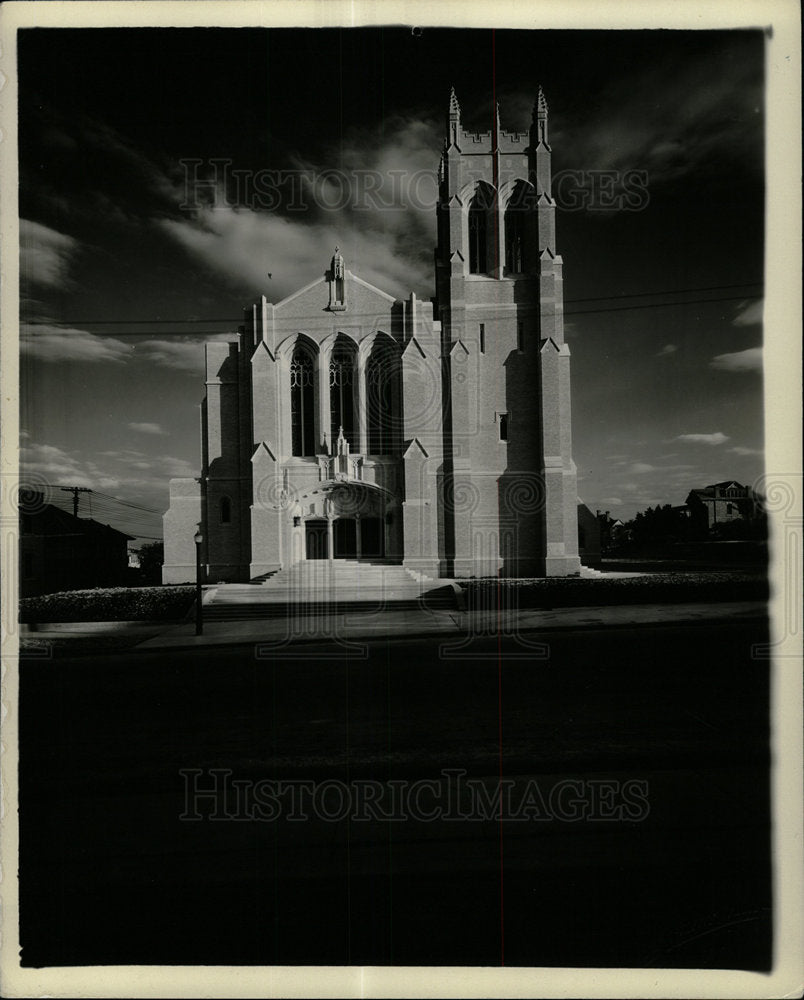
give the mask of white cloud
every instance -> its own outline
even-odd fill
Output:
[[[602,499],[601,503],[611,506],[618,506],[622,505],[623,501],[618,497],[607,497]]]
[[[237,207],[220,197],[214,205],[200,206],[193,218],[160,218],[155,224],[216,273],[257,292],[265,292],[276,302],[324,274],[335,246],[341,247],[348,268],[365,280],[394,295],[406,298],[412,290],[427,295],[432,285],[432,249],[435,239],[436,169],[443,140],[441,124],[430,120],[399,117],[385,122],[382,137],[374,130],[352,129],[345,134],[336,150],[323,151],[320,164],[293,158],[293,166],[307,179],[294,195],[307,210],[293,214],[262,210],[255,199],[242,198],[249,203]],[[328,166],[338,162],[337,171]]]
[[[21,352],[44,361],[57,362],[72,361],[97,363],[101,362],[124,363],[131,354],[132,346],[114,338],[95,335],[80,329],[59,327],[48,323],[23,324],[20,334],[20,348]]]
[[[20,447],[20,466],[24,474],[30,472],[37,474],[56,486],[60,484],[98,489],[115,489],[121,484],[118,477],[101,468],[94,462],[85,460],[56,446],[33,443],[26,443]],[[49,502],[53,497],[45,497]]]
[[[87,458],[79,452],[70,452],[57,446],[23,442],[20,449],[20,464],[23,477],[29,477],[31,487],[43,489],[46,501],[63,506],[62,500],[70,495],[61,493],[60,486],[78,486],[109,493],[117,498],[156,508],[157,512],[133,511],[109,506],[110,501],[97,504],[98,518],[132,534],[160,535],[161,531],[160,511],[167,509],[169,479],[174,478],[193,478],[199,475],[198,464],[177,456],[162,454],[148,455],[142,452],[126,449],[98,452]],[[89,501],[87,497],[87,507],[80,507],[82,513],[89,513]]]
[[[324,223],[304,223],[291,221],[274,214],[220,207],[201,210],[196,221],[161,220],[160,226],[191,253],[215,271],[241,283],[251,284],[255,294],[267,290],[275,302],[324,274],[335,246],[341,247],[348,268],[369,282],[392,294],[406,297],[410,292],[429,285],[429,269],[400,254],[398,244],[384,234],[367,228],[367,217],[361,225],[339,213],[331,213],[332,221]],[[269,285],[267,275],[269,271],[273,274]]]
[[[762,102],[763,79],[755,72],[752,58],[745,58],[744,41],[736,36],[716,52],[691,58],[681,65],[671,56],[655,61],[637,74],[605,81],[596,98],[608,112],[563,126],[559,118],[554,125],[551,141],[572,168],[629,170],[636,167],[647,172],[651,188],[664,181],[696,175],[716,168],[725,152],[760,172],[763,164],[761,142],[746,150],[745,130],[755,131]],[[526,101],[519,127],[526,124]],[[656,107],[663,108],[659,119],[654,112]]]
[[[657,471],[655,466],[642,462],[636,462],[631,465],[629,471],[632,474],[642,474]]]
[[[724,443],[729,440],[729,437],[721,432],[714,432],[712,433],[695,433],[678,435],[675,440],[682,441],[687,443],[704,444],[711,446],[716,446]]]
[[[50,322],[22,324],[19,348],[22,353],[40,360],[52,362],[125,363],[131,360],[141,360],[151,365],[155,364],[189,372],[195,375],[203,374],[205,360],[204,343],[214,341],[236,341],[237,333],[227,333],[184,339],[176,337],[126,343],[116,338],[92,334],[81,329],[59,327]],[[142,431],[142,427],[131,427],[144,433],[158,433],[154,431]]]
[[[762,371],[762,347],[756,347],[737,352],[723,354],[714,357],[710,362],[710,367],[717,370],[736,373],[751,371]]]
[[[670,343],[668,343],[661,348],[661,350],[657,352],[656,357],[664,357],[672,355],[678,351],[677,345]]]
[[[140,433],[151,435],[167,435],[168,433],[158,423],[138,422],[130,422],[127,426],[131,429]]]
[[[133,356],[152,364],[156,364],[185,371],[195,375],[203,374],[205,363],[204,344],[210,342],[228,342],[237,340],[237,333],[224,333],[218,335],[206,336],[202,339],[198,337],[185,340],[177,338],[145,340],[135,346]]]
[[[20,275],[22,280],[50,288],[67,290],[71,285],[68,273],[71,261],[79,245],[75,239],[41,224],[25,219],[19,219],[20,254]]]
[[[196,464],[185,459],[167,455],[157,456],[154,460],[159,469],[164,471],[164,475],[168,478],[196,478],[199,474],[199,466]]]
[[[735,446],[727,450],[741,456],[750,456],[763,455],[764,451],[761,449],[755,449],[739,446]]]
[[[763,311],[764,303],[762,299],[758,299],[747,304],[745,303],[741,304],[738,314],[733,321],[733,325],[738,326],[748,326],[761,324],[763,320]]]

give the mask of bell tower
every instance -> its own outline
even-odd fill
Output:
[[[444,525],[448,571],[457,576],[576,576],[580,571],[577,535],[577,485],[571,445],[570,353],[564,341],[562,260],[556,249],[547,102],[540,87],[529,132],[506,131],[501,127],[499,106],[494,107],[489,132],[473,133],[462,128],[460,105],[454,90],[450,94],[444,147],[439,168],[435,264],[437,301],[442,328],[444,456]]]

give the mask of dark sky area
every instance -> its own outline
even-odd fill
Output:
[[[760,31],[523,31],[387,27],[383,29],[23,29],[19,36],[23,456],[26,470],[50,483],[87,486],[161,511],[166,508],[168,479],[199,473],[198,404],[203,394],[203,339],[236,330],[242,307],[262,292],[275,302],[322,274],[337,242],[351,270],[394,295],[432,296],[435,217],[432,200],[449,92],[455,86],[466,127],[486,131],[497,99],[503,128],[526,130],[539,83],[549,99],[554,175],[590,178],[644,171],[646,197],[635,207],[573,203],[571,185],[558,194],[557,242],[564,259],[568,341],[573,355],[573,434],[581,498],[624,519],[654,503],[682,503],[691,488],[728,478],[751,483],[763,472],[761,347],[764,205],[764,37]],[[351,196],[338,208],[309,196],[303,210],[290,207],[287,188],[270,208],[256,202],[250,178],[259,170],[304,172],[315,179],[336,171]],[[210,178],[213,160],[228,161],[228,187],[187,208],[187,162],[200,160],[197,177]],[[360,201],[358,176],[367,171],[402,179],[380,206]],[[142,536],[161,534],[159,517],[144,512],[118,525]]]

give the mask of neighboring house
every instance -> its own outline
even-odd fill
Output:
[[[126,582],[128,562],[127,544],[133,537],[91,519],[79,518],[39,498],[38,502],[27,502],[20,516],[20,594],[22,598],[61,591],[121,585]]]
[[[698,530],[708,532],[716,526],[735,521],[753,521],[762,511],[760,498],[748,487],[733,481],[725,481],[699,489],[693,489],[686,498],[686,507],[690,510],[688,515]]]
[[[600,513],[594,514],[582,500],[578,498],[577,514],[578,518],[578,541],[579,553],[582,564],[588,566],[597,566],[601,563],[602,529]]]
[[[262,297],[248,309],[237,342],[206,345],[206,397],[202,406],[202,466],[196,479],[170,480],[170,509],[165,513],[163,583],[178,583],[196,578],[195,534],[201,528],[200,556],[207,580],[248,582],[307,560],[343,559],[402,564],[412,572],[434,577],[578,575],[577,476],[571,452],[570,351],[564,340],[562,262],[556,243],[547,104],[539,91],[529,132],[503,130],[497,115],[489,133],[466,132],[454,91],[450,99],[438,180],[434,302],[391,295],[348,270],[338,247],[322,277],[274,304]]]
[[[601,553],[605,553],[614,541],[613,536],[613,530],[615,525],[622,526],[622,522],[618,519],[612,519],[609,511],[602,512],[598,509],[594,514],[598,523],[598,529],[600,540],[600,545]]]
[[[139,550],[129,547],[127,552],[128,560],[128,568],[136,570],[140,569],[141,565],[140,553]]]

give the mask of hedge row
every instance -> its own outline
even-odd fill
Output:
[[[181,620],[190,609],[196,593],[193,586],[170,587],[118,588],[83,590],[55,593],[21,600],[19,620],[23,623],[46,622],[123,621],[152,621]]]
[[[545,608],[633,604],[767,600],[769,591],[767,579],[764,575],[722,572],[717,573],[650,574],[627,578],[615,578],[483,579],[460,581],[468,609],[490,609]]]

